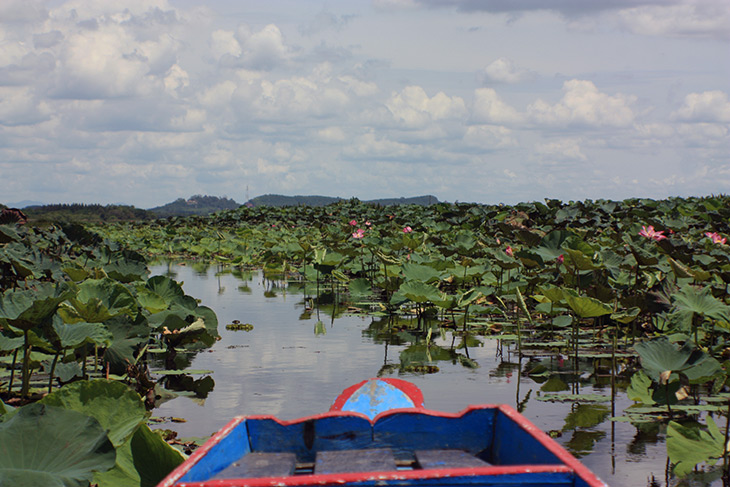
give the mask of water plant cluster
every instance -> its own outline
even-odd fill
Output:
[[[165,276],[150,277],[145,256],[106,241],[79,226],[35,228],[15,224],[0,226],[0,426],[0,485],[75,485],[125,486],[154,485],[184,459],[182,454],[147,426],[151,408],[163,398],[174,397],[175,382],[168,377],[180,377],[192,354],[213,344],[218,337],[216,313],[185,293],[179,283]]]
[[[622,387],[636,404],[624,411],[611,411],[614,420],[666,424],[667,448],[677,476],[689,473],[697,464],[724,461],[717,475],[727,470],[727,418],[730,403],[727,392],[730,320],[728,285],[730,281],[730,198],[723,196],[659,200],[589,201],[564,203],[555,199],[514,205],[442,204],[427,206],[379,207],[352,200],[322,207],[242,208],[205,217],[98,226],[94,229],[125,248],[165,257],[191,257],[242,269],[258,266],[268,275],[312,284],[314,301],[324,292],[347,295],[350,304],[385,316],[412,316],[412,333],[421,334],[427,358],[435,323],[463,337],[464,346],[477,337],[497,337],[510,342],[519,355],[531,357],[528,373],[545,378],[552,391],[563,392],[554,369],[555,360],[539,360],[544,355],[570,362],[578,374],[581,359],[599,360],[610,376],[612,396]],[[542,399],[591,401],[574,393],[544,394]],[[428,360],[418,363],[425,374],[431,371]],[[464,359],[464,366],[478,365]]]

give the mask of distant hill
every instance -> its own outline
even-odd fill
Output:
[[[103,206],[99,204],[52,204],[39,206],[30,206],[23,208],[23,212],[28,218],[29,222],[63,222],[86,223],[96,223],[135,220],[151,220],[156,217],[146,210],[126,205],[109,205]]]
[[[253,198],[246,203],[247,206],[273,206],[275,207],[304,205],[309,206],[325,206],[342,200],[344,198],[323,196],[288,196],[272,194],[268,194]],[[405,205],[412,204],[425,206],[438,203],[440,202],[435,196],[429,195],[424,196],[392,198],[379,199],[364,201],[366,203],[385,206],[396,205]]]
[[[242,205],[229,198],[203,195],[194,195],[188,199],[180,198],[172,202],[162,206],[148,209],[157,217],[163,218],[173,216],[207,215],[218,211],[235,209]]]
[[[44,204],[43,202],[28,200],[22,200],[24,201],[14,202],[10,202],[6,204],[7,207],[16,208],[22,209],[31,206],[43,206]]]

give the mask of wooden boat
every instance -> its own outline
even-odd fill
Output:
[[[266,487],[343,485],[355,487],[402,486],[454,487],[461,486],[538,486],[607,487],[601,480],[563,448],[511,407],[503,405],[470,406],[459,413],[437,412],[424,408],[421,391],[411,383],[397,379],[369,379],[344,390],[328,412],[291,421],[282,421],[272,416],[240,416],[232,420],[160,483],[158,487]]]

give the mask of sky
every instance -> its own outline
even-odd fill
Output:
[[[320,195],[367,199],[431,194],[443,201],[515,204],[522,201],[648,198],[726,194],[730,191],[730,2],[724,0],[265,0],[1,0],[0,5],[0,202],[131,204],[145,209],[197,194],[225,196],[241,203],[261,194]]]

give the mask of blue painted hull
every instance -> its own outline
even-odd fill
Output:
[[[355,392],[355,403],[364,405],[366,413],[340,410],[348,398],[338,398],[330,412],[293,421],[282,421],[270,416],[237,417],[160,483],[159,487],[238,487],[339,485],[364,486],[532,486],[543,485],[585,487],[605,487],[604,483],[559,445],[512,408],[494,405],[472,406],[458,414],[435,412],[423,408],[416,397],[417,406],[403,409],[387,409],[371,417],[367,414],[378,401],[363,402]]]

